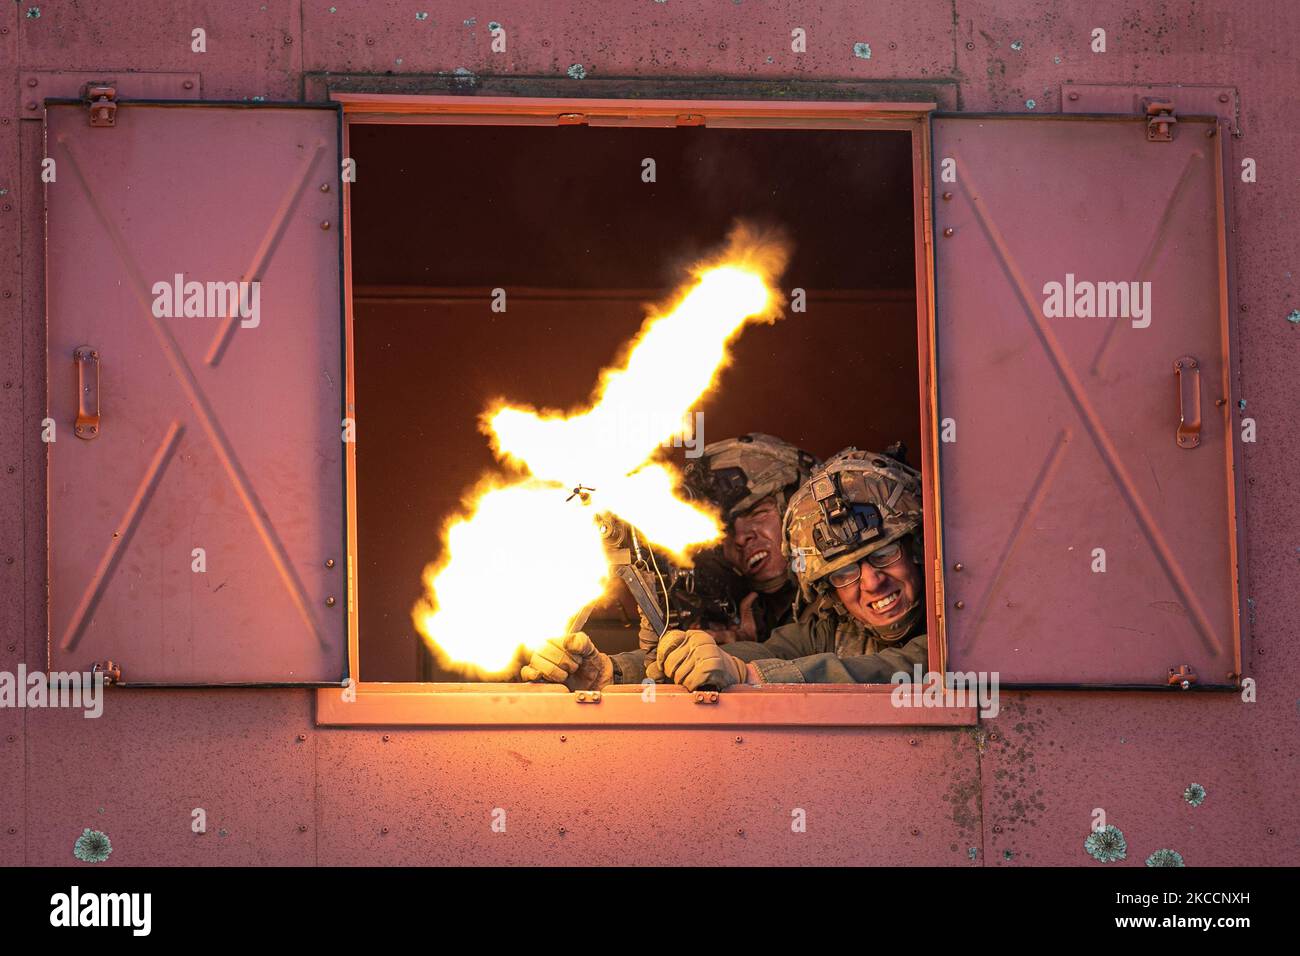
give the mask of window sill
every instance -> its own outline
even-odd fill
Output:
[[[892,700],[893,685],[776,685],[736,687],[715,695],[692,693],[673,685],[656,685],[652,697],[639,685],[613,686],[600,691],[595,700],[579,701],[579,694],[551,685],[501,684],[359,683],[348,701],[342,688],[317,689],[316,726],[655,726],[974,726],[977,722],[977,707],[899,707]]]

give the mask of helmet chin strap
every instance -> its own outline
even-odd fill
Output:
[[[922,609],[922,603],[919,601],[898,620],[882,627],[863,623],[864,628],[885,643],[895,643],[907,634],[919,619]]]

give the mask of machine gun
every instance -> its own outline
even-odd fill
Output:
[[[634,528],[613,515],[601,518],[600,528],[614,571],[625,584],[652,629],[659,635],[670,629],[699,629],[729,627],[737,620],[739,601],[743,594],[743,582],[714,551],[704,551],[697,556],[693,567],[681,567],[640,540]]]

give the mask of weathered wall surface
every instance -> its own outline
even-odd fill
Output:
[[[119,692],[99,721],[71,712],[0,709],[0,864],[70,864],[73,839],[87,826],[113,838],[112,863],[592,863],[619,862],[1081,864],[1093,807],[1127,834],[1130,866],[1168,845],[1193,865],[1297,863],[1300,853],[1296,816],[1300,590],[1300,438],[1296,422],[1297,276],[1296,156],[1300,153],[1300,6],[1282,1],[1162,3],[960,0],[687,3],[502,0],[490,9],[468,0],[408,4],[322,0],[242,4],[22,2],[0,12],[0,161],[0,670],[45,664],[44,336],[39,123],[25,105],[37,91],[19,82],[28,69],[197,72],[203,99],[296,99],[343,74],[437,74],[406,84],[444,93],[457,67],[496,89],[672,95],[688,79],[695,91],[743,98],[846,89],[845,83],[932,84],[954,91],[961,110],[1059,112],[1062,83],[1175,83],[1235,85],[1241,108],[1230,173],[1245,156],[1258,161],[1259,182],[1230,181],[1242,392],[1260,429],[1259,443],[1245,446],[1246,520],[1252,631],[1243,652],[1243,672],[1259,681],[1259,702],[1247,706],[1231,695],[1036,692],[1006,695],[1003,714],[973,730],[566,731],[316,730],[311,691]],[[490,54],[489,19],[508,28],[510,54]],[[1108,30],[1108,53],[1091,54],[1087,38],[1095,25]],[[1181,793],[1193,781],[1209,791],[1204,805],[1190,808]],[[808,53],[790,53],[790,29],[808,30]],[[207,29],[208,53],[190,53],[190,30]],[[489,831],[493,807],[508,810],[508,833]],[[208,833],[191,834],[190,811],[207,810]],[[791,833],[791,809],[807,810],[807,834]],[[582,64],[587,79],[569,80],[571,65]]]

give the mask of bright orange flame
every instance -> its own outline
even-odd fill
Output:
[[[571,415],[497,403],[481,420],[498,458],[527,472],[530,477],[509,482],[488,480],[473,492],[464,512],[446,528],[442,560],[425,570],[426,597],[413,609],[416,626],[443,660],[499,675],[510,667],[521,646],[530,649],[567,632],[580,610],[603,595],[611,573],[598,524],[600,514],[615,513],[655,544],[681,559],[692,548],[715,541],[722,531],[715,515],[675,496],[676,473],[651,459],[660,445],[681,431],[692,407],[711,387],[728,358],[728,346],[747,322],[779,319],[780,297],[772,285],[788,257],[784,243],[737,227],[723,256],[692,268],[693,280],[664,311],[651,313],[619,366],[604,370],[589,409]],[[519,541],[536,542],[545,555],[520,569]],[[579,485],[588,490],[582,497],[571,494]],[[508,605],[503,605],[503,587],[508,587]]]

